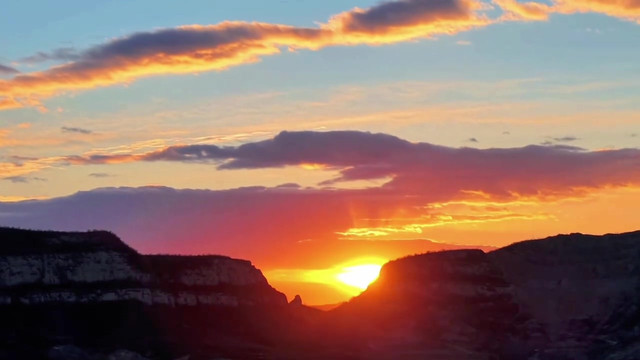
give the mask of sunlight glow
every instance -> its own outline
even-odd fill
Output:
[[[342,272],[336,276],[338,280],[347,285],[355,287],[364,290],[373,282],[378,278],[381,269],[381,265],[368,264],[366,265],[351,266],[342,269]]]
[[[276,288],[291,286],[295,286],[299,289],[299,284],[320,284],[328,286],[328,292],[321,294],[309,293],[307,297],[298,290],[287,295],[291,297],[296,294],[301,294],[308,304],[321,304],[342,302],[360,294],[373,282],[378,278],[382,265],[389,261],[388,259],[380,257],[360,257],[323,269],[273,269],[263,272],[271,284],[277,284]],[[333,299],[329,302],[318,299],[331,298]],[[332,295],[331,291],[336,291]]]

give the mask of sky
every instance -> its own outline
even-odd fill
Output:
[[[345,0],[127,1],[59,1],[7,0],[0,15],[0,226],[69,230],[110,229],[142,253],[221,254],[252,260],[275,286],[291,297],[298,292],[307,304],[341,302],[361,290],[335,281],[343,267],[373,264],[416,253],[463,247],[495,248],[522,240],[572,232],[600,234],[636,230],[640,187],[640,8],[639,0],[559,0],[520,2],[513,0],[403,0],[393,1]]]

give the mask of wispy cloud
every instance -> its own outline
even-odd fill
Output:
[[[548,20],[550,15],[556,13],[563,14],[586,13],[600,13],[619,18],[635,22],[640,24],[640,8],[636,0],[552,0],[550,5],[544,2],[532,1],[521,2],[517,0],[493,0],[494,3],[504,10],[503,20],[530,21],[541,21]]]
[[[404,0],[384,2],[370,8],[362,9],[357,8],[337,15],[331,18],[328,25],[340,40],[337,41],[348,44],[377,44],[392,43],[443,34],[452,34],[471,29],[475,27],[488,25],[491,21],[477,13],[484,8],[480,2],[472,0],[438,0],[434,1],[416,0]]]
[[[93,131],[86,129],[75,127],[69,127],[63,126],[62,128],[61,126],[61,131],[65,133],[70,133],[85,134],[85,135],[94,133],[93,132]]]
[[[504,20],[519,21],[540,21],[547,20],[553,11],[553,6],[542,3],[534,2],[520,2],[516,0],[494,0],[492,1],[503,10],[504,14],[502,18]]]
[[[282,47],[316,50],[327,46],[346,45],[379,45],[455,33],[491,23],[478,13],[482,7],[477,0],[405,0],[385,2],[367,9],[356,9],[333,16],[327,23],[315,28],[306,28],[267,23],[225,22],[215,25],[193,25],[148,32],[137,33],[102,44],[78,53],[70,49],[59,49],[49,53],[40,53],[23,60],[35,62],[53,59],[66,59],[68,63],[40,72],[17,75],[12,79],[0,82],[0,91],[5,97],[0,99],[4,108],[37,105],[41,100],[64,92],[82,90],[131,82],[143,77],[165,74],[181,74],[226,69],[230,67],[259,61],[261,57],[280,53]]]
[[[514,0],[492,0],[503,12],[501,19],[487,16],[488,4],[479,0],[398,0],[384,2],[366,9],[356,8],[333,16],[327,22],[314,27],[299,27],[270,23],[228,21],[213,25],[191,25],[132,34],[80,51],[70,48],[62,48],[47,52],[40,52],[23,59],[24,62],[65,61],[63,65],[57,65],[43,71],[19,74],[8,80],[0,80],[0,110],[31,106],[43,109],[42,100],[59,94],[133,82],[141,78],[166,74],[184,74],[223,70],[240,65],[258,62],[262,57],[281,53],[283,49],[317,50],[330,46],[382,45],[454,34],[506,20],[547,20],[552,13],[596,12],[640,22],[640,9],[634,1],[582,0],[556,0],[549,4],[535,1],[521,2]],[[15,74],[15,69],[4,66],[4,74]],[[468,44],[461,40],[460,45]]]
[[[20,72],[16,69],[5,65],[0,64],[0,76],[3,75],[11,75],[19,73]]]
[[[565,136],[561,137],[553,137],[552,139],[557,142],[573,142],[579,140],[580,138],[573,136]]]
[[[35,177],[17,176],[12,176],[10,177],[2,178],[2,180],[9,181],[15,183],[29,183],[35,181],[42,182],[47,181],[47,179],[39,177]]]
[[[65,161],[65,157],[34,158],[26,157],[27,158],[17,157],[12,157],[0,162],[0,179],[23,176],[56,166],[60,166]]]
[[[97,178],[107,178],[115,176],[109,173],[91,173],[87,176]]]
[[[18,61],[22,63],[33,64],[40,63],[50,61],[71,61],[78,60],[80,56],[76,49],[71,47],[65,47],[61,48],[55,49],[49,52],[39,52],[33,55],[21,59]]]
[[[640,24],[640,5],[637,0],[555,0],[554,11],[561,13],[575,13],[579,12],[584,13],[590,12],[601,13],[614,17],[616,17],[632,21]]]

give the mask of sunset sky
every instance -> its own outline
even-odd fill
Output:
[[[467,246],[489,249],[521,240],[571,232],[602,234],[640,229],[640,0],[559,0],[520,2],[513,0],[410,0],[379,2],[366,0],[106,1],[57,1],[7,0],[0,11],[0,226],[69,230],[109,229],[141,252],[193,254],[213,253],[248,259],[264,271],[271,283],[290,297],[299,292],[307,304],[341,302],[361,290],[336,280],[345,267],[380,264],[408,254]]]

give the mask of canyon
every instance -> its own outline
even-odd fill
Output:
[[[84,233],[37,231],[0,228],[0,359],[259,359],[436,359],[623,360],[640,359],[640,232],[599,236],[572,234],[521,242],[488,253],[481,250],[458,250],[427,253],[394,260],[384,265],[378,279],[366,291],[337,308],[326,312],[304,306],[299,298],[290,304],[249,261],[216,256],[141,255],[107,231],[92,231]]]

